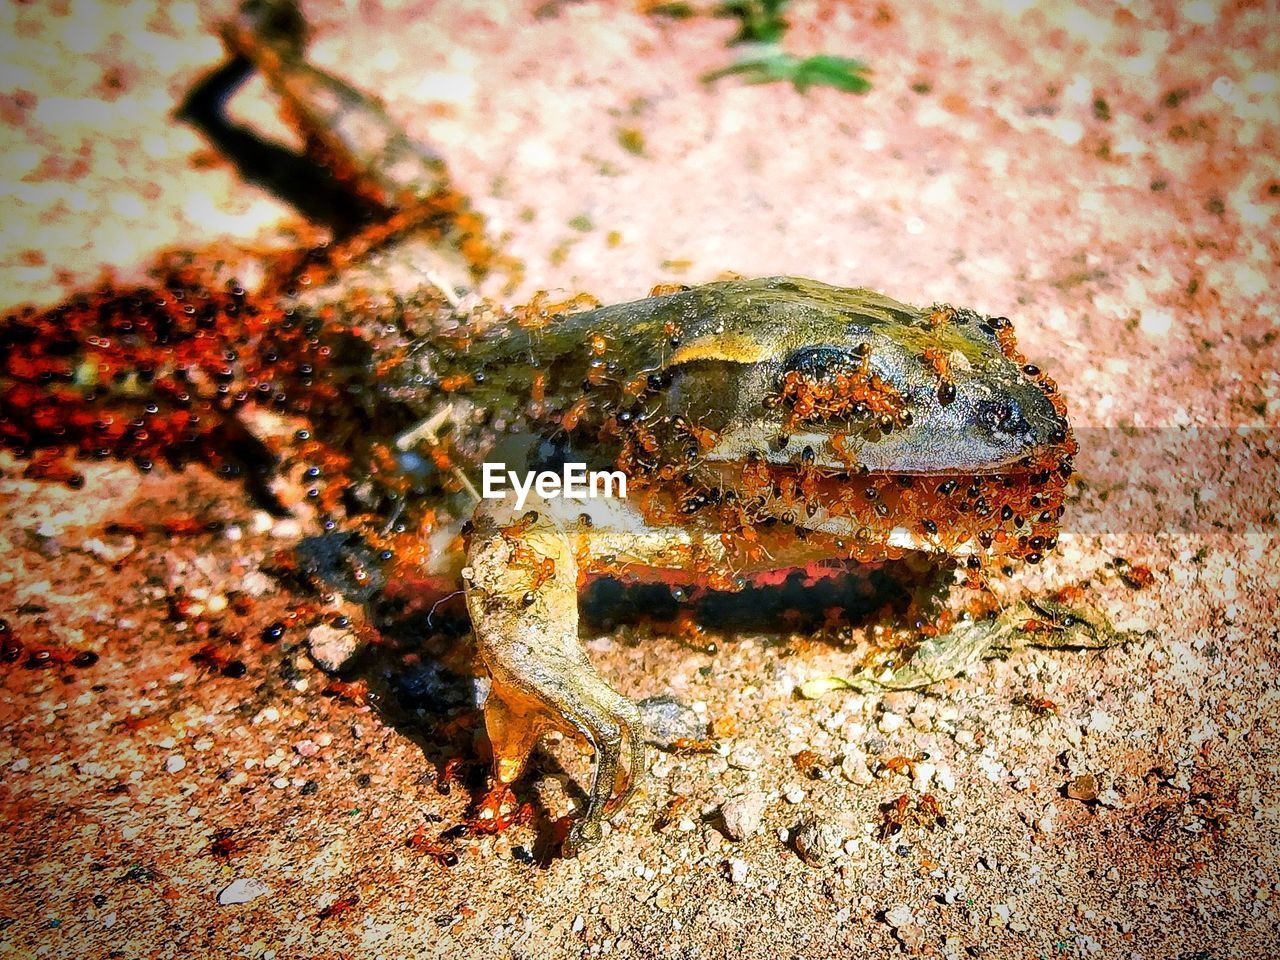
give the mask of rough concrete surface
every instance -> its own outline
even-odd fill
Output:
[[[1022,349],[1061,383],[1085,450],[1059,553],[1015,579],[1028,593],[1077,584],[1140,638],[1106,652],[1023,652],[921,694],[795,696],[800,681],[852,672],[851,649],[875,635],[869,626],[842,640],[776,630],[697,645],[623,629],[591,641],[595,662],[629,696],[673,694],[710,722],[717,751],[656,754],[641,793],[602,842],[574,861],[542,856],[544,822],[450,841],[454,866],[409,841],[463,821],[470,791],[439,787],[449,757],[476,758],[471,730],[390,720],[377,705],[342,696],[305,655],[301,631],[259,639],[294,601],[261,567],[300,533],[200,469],[141,477],[125,466],[92,466],[84,490],[25,480],[11,458],[0,481],[0,613],[18,636],[100,654],[91,667],[5,665],[0,691],[0,955],[64,957],[818,957],[837,956],[1221,958],[1274,956],[1280,927],[1276,473],[1280,388],[1276,286],[1280,273],[1280,17],[1274,3],[955,4],[797,0],[787,47],[863,56],[875,69],[869,95],[698,80],[728,59],[729,22],[647,16],[633,2],[309,2],[315,62],[378,94],[411,133],[436,145],[526,274],[518,297],[546,287],[614,299],[643,295],[653,284],[783,272],[881,289],[907,302],[949,301],[1016,318]],[[179,97],[222,54],[209,26],[228,10],[183,3],[54,3],[6,4],[0,60],[1,285],[6,302],[54,302],[107,269],[134,276],[163,248],[229,241],[260,247],[284,243],[297,215],[237,177],[169,112]],[[198,660],[200,611],[222,608],[241,599],[243,671]],[[587,757],[563,742],[549,746],[532,787],[555,816],[567,810]],[[104,533],[109,521],[176,515],[222,520],[223,530],[176,537]],[[266,88],[256,81],[234,103],[239,116],[278,130]],[[908,824],[882,839],[885,809],[907,795]],[[936,797],[942,817],[917,809],[923,793]]]

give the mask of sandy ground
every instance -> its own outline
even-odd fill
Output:
[[[96,665],[37,670],[7,663],[0,693],[0,954],[27,957],[562,957],[1088,956],[1169,958],[1273,956],[1280,912],[1275,499],[1280,182],[1280,23],[1274,3],[977,4],[964,11],[916,3],[796,2],[789,47],[865,56],[876,72],[869,96],[697,81],[726,58],[727,22],[646,18],[629,3],[363,2],[342,8],[310,3],[316,62],[381,95],[406,129],[437,145],[535,288],[590,290],[605,299],[642,295],[655,282],[711,280],[722,273],[792,273],[1015,317],[1023,350],[1061,383],[1086,450],[1060,554],[1019,578],[1030,592],[1077,583],[1142,639],[1105,653],[1021,653],[922,695],[794,697],[798,682],[852,669],[842,645],[789,632],[718,637],[714,652],[624,631],[591,641],[600,668],[636,698],[671,692],[714,723],[719,753],[656,756],[642,795],[581,859],[536,862],[537,826],[459,840],[453,867],[406,843],[422,827],[433,838],[465,816],[468,791],[440,792],[441,764],[475,754],[468,740],[331,695],[294,634],[260,643],[262,625],[284,616],[291,598],[260,569],[298,530],[257,517],[241,491],[193,469],[176,478],[95,467],[83,492],[1,478],[0,612],[18,637],[99,652]],[[203,10],[189,4],[6,4],[0,62],[3,298],[52,302],[106,269],[135,274],[163,247],[275,241],[298,220],[278,202],[243,184],[168,112],[201,70],[220,59]],[[202,640],[178,589],[197,604],[221,606],[229,589],[249,595],[240,678],[191,660]],[[566,743],[550,747],[535,793],[561,811],[586,761]],[[930,791],[946,821],[881,840],[882,805]],[[104,534],[106,521],[195,515],[227,529],[180,538]],[[719,805],[744,791],[763,795],[763,827],[741,842],[726,837]],[[814,867],[796,856],[792,833],[807,818],[831,831],[836,857]],[[258,83],[236,100],[236,112],[274,130],[270,101]],[[924,754],[914,774],[868,775],[890,757]],[[1114,558],[1155,572],[1149,586],[1129,587]],[[1054,711],[1037,715],[1025,698],[1051,699]]]

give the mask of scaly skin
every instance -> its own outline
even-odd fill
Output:
[[[578,593],[589,576],[648,576],[731,590],[753,573],[831,562],[879,563],[919,551],[981,571],[989,558],[1039,560],[1055,545],[1074,443],[1055,384],[1018,355],[1009,321],[942,306],[919,310],[878,294],[784,276],[663,290],[633,303],[600,308],[586,300],[512,308],[457,303],[452,291],[498,263],[466,201],[451,190],[444,161],[397,130],[374,101],[304,61],[305,23],[289,3],[251,3],[222,32],[230,60],[193,91],[182,113],[225,144],[252,137],[226,123],[220,104],[253,68],[265,74],[320,165],[335,174],[366,219],[328,248],[283,258],[253,292],[182,259],[165,264],[154,287],[102,287],[53,310],[16,312],[0,328],[0,438],[33,458],[30,473],[68,476],[61,454],[206,463],[229,475],[300,471],[313,488],[318,520],[365,514],[365,532],[395,553],[386,576],[460,580],[491,689],[484,711],[499,789],[516,780],[542,733],[554,728],[584,737],[596,754],[587,807],[564,842],[569,855],[599,838],[603,819],[624,803],[644,773],[644,730],[637,709],[594,670],[578,638]],[[473,492],[482,462],[499,460],[514,468],[569,460],[621,471],[629,478],[626,501],[478,501]],[[953,674],[1016,629],[1006,616],[932,639],[899,685],[914,686]],[[238,414],[255,404],[305,418],[311,426],[285,449],[270,449],[243,426]]]

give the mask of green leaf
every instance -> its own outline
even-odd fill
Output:
[[[864,75],[871,69],[863,62],[855,59],[825,54],[802,59],[783,52],[761,52],[704,76],[704,81],[711,82],[724,76],[737,75],[750,84],[790,81],[801,93],[816,85],[831,86],[846,92],[861,94],[871,89],[871,85]]]
[[[716,16],[735,18],[739,20],[739,33],[730,41],[730,45],[749,43],[777,43],[790,26],[781,14],[788,0],[728,0],[716,9]]]
[[[864,63],[856,59],[830,55],[816,55],[797,62],[791,79],[796,88],[802,92],[814,85],[832,86],[847,92],[862,94],[871,89],[871,85],[864,75],[871,69]]]

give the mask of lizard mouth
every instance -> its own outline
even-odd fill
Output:
[[[742,515],[743,521],[766,526],[777,523],[834,538],[836,551],[862,562],[892,559],[917,550],[960,557],[981,554],[999,554],[1036,563],[1056,545],[1071,463],[1058,449],[1048,449],[1001,470],[973,471],[888,472],[835,470],[818,465],[773,464],[757,457],[744,464],[706,464],[699,478],[723,510]]]
[[[842,473],[902,474],[922,477],[961,474],[983,475],[1041,468],[1046,464],[1067,461],[1076,450],[1067,422],[1042,395],[1028,403],[1017,398],[979,399],[968,409],[912,419],[904,425],[877,424],[869,430],[864,424],[830,420],[799,425],[760,420],[724,431],[704,459],[729,465],[757,458],[775,466],[809,466]]]

